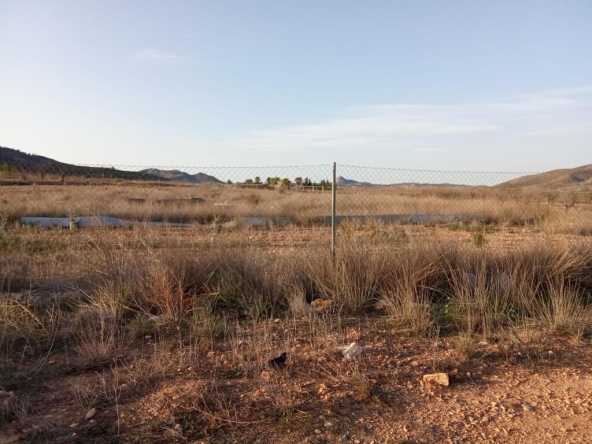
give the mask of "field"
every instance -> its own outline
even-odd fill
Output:
[[[228,221],[243,217],[261,216],[269,218],[287,218],[295,224],[306,225],[318,223],[331,214],[331,191],[304,187],[275,187],[217,184],[161,183],[118,180],[89,180],[79,179],[63,183],[57,180],[30,182],[28,186],[12,185],[10,181],[0,181],[1,212],[12,220],[24,216],[51,216],[58,217],[100,215],[137,220],[200,223],[208,223],[216,219]],[[337,216],[431,215],[456,218],[460,221],[500,225],[529,225],[547,229],[554,228],[572,231],[592,226],[592,191],[587,188],[568,187],[550,190],[542,188],[526,189],[517,188],[449,186],[433,187],[403,186],[376,186],[372,187],[337,187]]]
[[[592,407],[592,211],[587,192],[454,187],[432,188],[342,188],[338,194],[338,214],[353,216],[407,214],[451,216],[455,219],[414,223],[405,218],[389,224],[380,219],[344,220],[337,228],[336,260],[330,254],[330,229],[320,218],[330,215],[331,192],[246,188],[214,184],[184,185],[98,181],[85,184],[1,185],[0,260],[0,414],[2,442],[135,442],[274,443],[589,442]],[[19,216],[78,216],[91,214],[139,220],[190,222],[188,228],[137,226],[125,228],[46,229],[18,224]],[[218,224],[242,216],[270,216],[265,226]],[[343,359],[342,349],[354,341],[365,349],[355,359]],[[446,373],[448,387],[423,381],[423,375]],[[286,368],[273,368],[267,361],[287,351]]]

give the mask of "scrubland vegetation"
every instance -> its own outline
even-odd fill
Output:
[[[367,442],[381,435],[375,442],[438,442],[461,433],[452,426],[439,429],[408,425],[410,415],[420,415],[435,392],[420,382],[422,373],[447,372],[456,387],[469,388],[504,369],[565,368],[577,362],[589,368],[592,327],[592,210],[583,190],[575,201],[570,193],[543,194],[492,188],[341,188],[338,194],[338,214],[357,216],[397,214],[455,216],[449,220],[414,222],[403,217],[390,224],[373,218],[345,220],[338,227],[336,256],[329,254],[330,229],[320,219],[330,213],[330,192],[248,188],[214,184],[162,186],[109,181],[102,184],[3,186],[0,234],[0,418],[6,434],[31,442]],[[187,228],[133,226],[128,228],[46,229],[18,224],[20,215],[58,216],[107,215],[138,220],[189,221]],[[343,360],[340,349],[355,341],[366,348],[356,360]],[[270,216],[266,228],[240,223],[241,216]],[[388,419],[377,432],[355,424],[355,420],[372,421],[381,415]],[[287,369],[274,371],[266,362],[288,351]],[[515,440],[492,424],[487,436],[498,442]],[[474,430],[457,421],[468,442],[474,442]]]
[[[211,223],[214,219],[226,221],[248,216],[260,216],[272,218],[287,218],[300,225],[317,224],[331,214],[331,192],[326,190],[313,191],[296,187],[255,187],[220,184],[197,184],[138,182],[108,180],[63,184],[1,186],[1,212],[13,220],[23,216],[49,216],[58,217],[100,215],[136,220],[198,223]],[[567,188],[560,190],[528,189],[489,187],[351,187],[337,188],[337,215],[342,216],[371,216],[400,215],[402,223],[406,222],[404,216],[431,215],[455,218],[466,223],[473,221],[497,225],[528,225],[541,228],[557,228],[574,232],[580,230],[588,234],[592,210],[592,191],[585,188]]]

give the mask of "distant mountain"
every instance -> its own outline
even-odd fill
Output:
[[[13,149],[5,147],[0,147],[0,167],[6,165],[13,171],[16,176],[17,173],[40,174],[42,170],[44,175],[55,175],[74,176],[90,178],[109,178],[139,180],[154,180],[157,178],[147,173],[121,170],[111,167],[99,167],[79,166],[61,162],[46,157],[33,154],[29,154]]]
[[[368,182],[359,182],[355,180],[351,179],[348,179],[341,176],[336,177],[336,184],[339,186],[372,186],[372,184]]]
[[[142,173],[148,174],[157,177],[169,180],[178,181],[190,182],[197,183],[222,183],[221,181],[214,177],[201,172],[194,175],[189,174],[178,170],[162,170],[154,168],[151,168],[140,171]]]
[[[498,187],[506,187],[553,188],[579,186],[592,186],[592,164],[570,169],[562,169],[554,170],[542,173],[523,176],[498,185]]]

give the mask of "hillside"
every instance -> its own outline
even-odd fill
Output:
[[[562,169],[554,170],[542,173],[524,176],[512,180],[498,185],[500,187],[518,187],[541,188],[555,188],[577,186],[592,186],[592,164],[570,169]]]
[[[198,183],[222,183],[221,181],[214,177],[201,172],[193,175],[177,170],[162,170],[154,168],[151,168],[140,171],[143,173],[148,174],[153,176],[170,180],[179,181]]]
[[[352,179],[348,179],[341,176],[336,177],[336,184],[339,186],[372,186],[372,184],[368,182],[360,182]]]
[[[5,165],[15,173],[39,174],[73,176],[91,178],[108,178],[138,180],[154,180],[159,178],[146,173],[121,170],[111,167],[99,167],[79,166],[61,162],[50,158],[33,154],[29,154],[13,149],[0,146],[0,166]]]

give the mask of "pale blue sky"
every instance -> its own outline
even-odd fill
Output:
[[[321,164],[331,162],[354,165],[427,169],[496,171],[540,171],[592,163],[592,1],[242,1],[56,1],[0,0],[0,145],[76,163],[119,165],[233,166]]]

